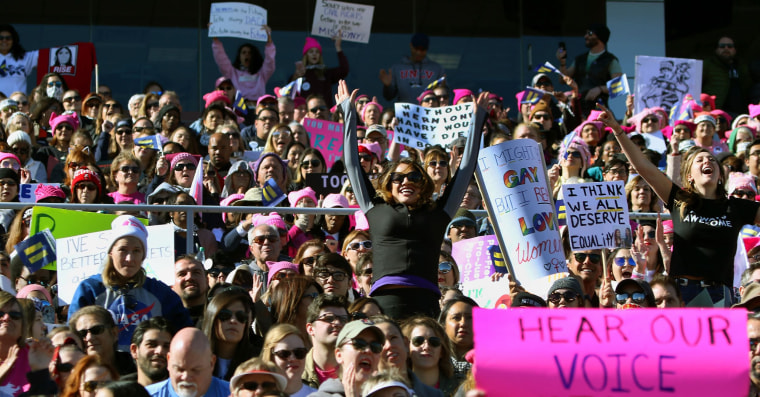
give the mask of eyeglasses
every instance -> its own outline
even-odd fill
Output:
[[[273,277],[276,279],[281,280],[294,277],[295,275],[295,273],[282,271],[283,272],[279,272]]]
[[[331,272],[327,271],[321,271],[317,273],[316,272],[316,277],[323,280],[326,280],[331,277],[336,281],[342,281],[346,279],[347,277],[347,273],[340,271]]]
[[[75,189],[79,190],[77,189],[92,191],[97,191],[97,186],[93,183],[81,182],[77,184]]]
[[[432,167],[448,167],[448,162],[443,160],[436,161],[434,160],[429,162],[428,161],[428,165]]]
[[[336,319],[339,323],[343,324],[346,324],[349,320],[349,316],[347,315],[337,315],[329,313],[328,314],[324,314],[320,316],[316,319],[316,321],[320,321],[328,323],[335,323]]]
[[[177,171],[182,171],[186,169],[189,171],[193,171],[196,170],[197,166],[195,164],[191,163],[178,163],[177,165],[176,163],[174,170]]]
[[[423,175],[418,171],[413,171],[408,173],[402,173],[392,172],[390,176],[390,180],[392,183],[401,184],[405,178],[411,183],[419,183],[423,180]]]
[[[725,49],[723,48],[728,48],[730,49],[735,47],[735,45],[730,43],[720,43],[718,46],[718,48]]]
[[[304,266],[313,266],[315,262],[317,257],[315,256],[311,256],[313,257],[309,257],[303,258],[300,262],[300,264]]]
[[[356,101],[356,104],[363,105],[365,105],[370,102],[369,101],[368,99],[361,99]]]
[[[625,168],[621,167],[617,168],[611,168],[606,171],[608,173],[614,175],[621,175],[627,173],[627,171]]]
[[[366,241],[356,242],[350,243],[347,248],[353,250],[357,250],[361,247],[368,250],[372,248],[372,241],[368,240],[364,240]]]
[[[756,351],[758,346],[760,343],[760,338],[749,338],[749,343],[750,351]]]
[[[69,103],[72,102],[80,101],[81,99],[81,97],[79,96],[75,96],[71,97],[63,98],[63,102]]]
[[[135,126],[133,129],[134,131],[139,133],[144,131],[147,133],[153,132],[155,129],[156,128],[145,126],[146,127],[141,127]]]
[[[567,151],[565,157],[566,159],[571,157],[579,159],[582,159],[582,156],[580,152],[576,151]]]
[[[18,107],[14,106],[10,105],[12,106],[7,106],[3,108],[2,109],[3,112],[10,113],[14,113],[14,112],[18,111]]]
[[[291,136],[291,133],[288,131],[276,131],[272,133],[272,138],[274,139],[278,139],[282,136],[283,138],[287,138]]]
[[[421,336],[416,336],[410,339],[413,346],[418,347],[422,346],[427,340],[428,345],[432,347],[441,347],[442,343],[441,339],[435,336],[428,338]]]
[[[97,107],[101,106],[101,103],[97,101],[89,101],[83,106],[88,107]]]
[[[435,102],[439,102],[439,99],[435,96],[427,96],[422,99],[422,102],[431,102],[429,103]]]
[[[659,120],[655,118],[646,118],[642,120],[642,123],[655,123],[659,122]]]
[[[140,172],[140,168],[136,166],[123,166],[119,168],[120,171],[126,174],[127,173],[138,173]]]
[[[359,160],[362,161],[371,162],[372,158],[372,155],[365,153],[361,153],[357,156],[359,156]]]
[[[76,333],[83,341],[89,333],[90,335],[95,336],[102,334],[106,329],[105,325],[100,324],[92,327],[88,329],[77,330]]]
[[[62,82],[60,81],[49,81],[47,84],[48,87],[62,87]]]
[[[109,109],[112,108],[117,109],[121,107],[120,104],[116,103],[107,103],[102,106]]]
[[[301,167],[306,168],[316,168],[316,167],[321,165],[321,161],[318,159],[313,159],[309,160],[305,160],[301,162]]]
[[[563,298],[568,303],[573,302],[578,298],[578,294],[573,291],[566,291],[562,293],[555,292],[548,295],[547,300],[554,304],[558,304]]]
[[[121,129],[123,130],[118,130],[117,129],[116,134],[120,136],[125,135],[131,135],[133,134],[132,130],[128,129]]]
[[[244,382],[240,387],[240,388],[251,391],[254,391],[260,388],[265,391],[277,390],[277,385],[275,382],[267,381],[259,383],[260,382],[251,381],[249,382]]]
[[[363,270],[361,274],[364,276],[371,276],[373,273],[373,268],[369,267]]]
[[[268,235],[262,235],[254,236],[253,240],[256,244],[261,245],[263,245],[267,240],[272,243],[277,243],[280,239],[278,235],[272,235],[266,234]]]
[[[631,294],[625,293],[620,293],[616,294],[616,302],[620,304],[625,304],[629,298],[635,303],[640,304],[644,302],[646,298],[645,293],[641,292],[635,292]]]
[[[738,198],[754,198],[756,194],[754,192],[750,191],[737,189],[738,190],[734,190],[734,191],[731,195]]]
[[[259,120],[263,122],[276,122],[279,120],[275,117],[272,116],[268,117],[258,117],[257,120]]]
[[[11,187],[19,185],[14,181],[9,179],[7,180],[0,180],[0,186],[7,186]]]
[[[308,112],[315,113],[322,111],[327,111],[328,109],[328,107],[323,105],[322,106],[318,106],[310,108]]]
[[[449,262],[440,262],[438,266],[438,272],[442,274],[446,274],[450,272],[452,269],[453,268],[451,263]]]
[[[286,350],[272,351],[272,354],[283,360],[287,360],[292,354],[295,358],[295,359],[302,360],[307,356],[308,349],[303,347],[299,348],[296,348],[292,350]]]
[[[97,391],[100,387],[107,385],[111,381],[97,381],[91,380],[93,381],[87,381],[83,383],[83,389],[89,393],[93,393]]]
[[[58,125],[57,125],[55,129],[58,130],[64,130],[73,131],[73,127],[70,125],[66,123],[62,123]]]
[[[13,37],[9,35],[0,35],[0,41],[8,41],[13,40]]]
[[[593,36],[595,33],[591,30],[587,30],[585,34],[587,36]]]
[[[11,148],[11,151],[15,154],[20,155],[18,154],[24,155],[29,154],[30,151],[29,148]]]
[[[151,102],[153,103],[148,103],[147,102],[146,107],[151,108],[155,108],[159,107],[159,102]]]
[[[533,119],[546,120],[550,120],[551,118],[551,116],[547,113],[536,113],[538,114],[534,114]]]
[[[71,363],[56,363],[55,367],[57,372],[59,373],[64,372],[70,372],[73,368],[73,364]]]
[[[362,339],[358,338],[354,338],[349,340],[344,344],[348,344],[352,345],[355,350],[360,351],[365,351],[368,347],[373,354],[379,354],[382,350],[384,346],[380,343],[375,341],[371,342],[368,342]]]
[[[632,257],[615,257],[614,260],[615,265],[620,267],[628,265],[636,267],[636,264]]]
[[[248,319],[248,314],[241,310],[233,312],[226,309],[221,309],[217,315],[217,319],[223,322],[230,320],[234,316],[237,321],[241,323],[246,323]]]
[[[596,264],[600,263],[601,259],[601,255],[599,254],[574,253],[574,258],[575,258],[577,262],[582,263],[586,261],[587,257],[591,262],[592,263]]]

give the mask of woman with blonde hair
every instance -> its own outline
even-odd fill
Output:
[[[425,150],[423,160],[426,171],[433,181],[435,185],[434,192],[433,191],[434,198],[437,198],[444,190],[451,177],[451,172],[449,166],[449,159],[447,153],[439,146],[431,146]]]
[[[145,203],[145,194],[138,191],[138,185],[141,173],[140,161],[131,151],[126,151],[118,154],[111,164],[111,173],[112,181],[115,185],[114,191],[108,194],[116,203],[130,202],[136,204]]]
[[[287,385],[284,391],[292,397],[306,396],[316,391],[316,390],[304,384],[301,377],[305,369],[307,355],[309,351],[307,348],[307,341],[302,332],[297,328],[290,324],[277,324],[268,331],[264,340],[264,346],[260,358],[264,361],[275,365],[285,376],[287,380]]]
[[[286,149],[292,140],[292,131],[287,123],[279,123],[270,129],[263,152],[273,152],[278,154],[282,159],[287,157]]]

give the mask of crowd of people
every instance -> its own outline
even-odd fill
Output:
[[[418,33],[411,37],[409,55],[379,75],[385,100],[434,107],[472,103],[472,131],[444,146],[436,145],[420,150],[393,141],[394,109],[384,109],[375,95],[348,87],[349,64],[336,37],[337,67],[326,67],[319,41],[308,37],[291,79],[300,82],[298,95],[279,95],[283,89],[270,90],[266,82],[275,70],[275,36],[268,25],[264,56],[256,46],[243,44],[231,63],[221,40],[212,39],[213,56],[221,72],[198,120],[185,120],[180,96],[152,81],[123,107],[105,84],[86,94],[68,88],[64,76],[50,72],[29,92],[24,81],[36,63],[37,51],[25,51],[13,26],[0,24],[0,56],[12,72],[0,76],[0,202],[19,202],[20,184],[36,184],[36,203],[121,204],[111,225],[103,270],[78,284],[71,303],[58,299],[56,271],[25,267],[15,247],[29,237],[33,208],[0,210],[4,250],[0,254],[0,391],[3,395],[160,396],[460,396],[475,394],[472,311],[479,303],[463,294],[459,267],[451,252],[460,241],[494,233],[491,220],[471,212],[488,207],[473,176],[480,148],[516,139],[533,139],[542,145],[554,199],[561,199],[562,185],[594,181],[624,181],[630,213],[668,212],[669,220],[632,221],[632,245],[621,249],[573,251],[565,244],[569,276],[555,281],[544,297],[510,282],[511,307],[580,308],[618,308],[734,307],[754,313],[760,306],[760,236],[757,179],[760,175],[760,106],[747,103],[743,69],[735,67],[733,40],[721,36],[716,48],[716,66],[734,71],[712,92],[719,74],[706,72],[705,94],[688,102],[693,118],[675,120],[662,108],[646,108],[635,114],[631,97],[624,116],[617,117],[605,107],[609,93],[605,82],[622,74],[618,59],[605,48],[611,32],[604,25],[591,25],[584,37],[588,51],[568,63],[565,49],[556,52],[567,91],[555,91],[553,75],[537,73],[531,85],[545,93],[535,104],[518,102],[518,117],[508,118],[508,105],[500,94],[451,87],[441,66],[427,57],[430,38]],[[142,220],[174,226],[174,284],[168,285],[147,276],[143,268],[150,236]],[[330,166],[304,126],[304,118],[343,122],[343,155]],[[288,197],[265,213],[207,213],[189,220],[185,212],[161,211],[160,205],[265,206],[268,183],[278,186]],[[760,391],[760,319],[751,314],[748,323],[753,397]],[[339,192],[319,195],[310,174],[347,174]],[[278,213],[283,208],[354,208],[354,215]],[[129,204],[157,205],[151,212],[124,210]],[[191,253],[186,251],[188,232],[193,241]],[[202,180],[202,189],[191,189],[195,180]],[[244,114],[236,95],[248,106]]]

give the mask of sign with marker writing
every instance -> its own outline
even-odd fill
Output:
[[[267,33],[262,27],[267,24],[267,10],[259,6],[251,4],[236,2],[224,2],[211,4],[209,23],[209,32],[208,37],[235,37],[250,40],[267,42]]]
[[[473,313],[474,341],[476,359],[474,371],[476,384],[488,395],[548,396],[746,396],[749,388],[749,369],[746,312],[727,309],[635,309],[623,311],[590,309],[556,310],[530,308],[526,309],[492,310],[475,308]]]
[[[421,149],[436,144],[446,147],[456,139],[468,135],[474,123],[473,103],[469,103],[435,108],[428,108],[408,103],[395,103],[395,115],[399,123],[395,128],[394,141],[400,144]]]
[[[488,235],[462,240],[452,245],[452,254],[460,271],[460,278],[461,288],[465,296],[472,298],[483,308],[495,308],[509,296],[508,278],[504,277],[497,282],[492,281],[491,276],[495,273],[488,247],[499,245],[495,235]]]
[[[492,222],[501,235],[504,246],[504,253],[509,260],[514,271],[515,278],[529,291],[535,294],[545,296],[552,282],[567,275],[567,269],[551,192],[548,188],[546,172],[543,163],[543,153],[538,143],[528,139],[519,139],[506,142],[480,150],[477,169],[479,180],[490,210]]]
[[[325,159],[328,169],[331,168],[335,161],[342,156],[343,148],[343,124],[341,123],[323,120],[305,118],[302,123],[310,138],[311,147],[318,149]]]
[[[58,257],[57,271],[58,276],[59,296],[62,305],[70,303],[76,289],[80,282],[89,277],[102,272],[108,253],[107,251],[111,236],[111,229],[97,232],[57,239],[56,250]],[[174,231],[171,224],[147,226],[148,234],[146,253],[146,257],[142,265],[148,276],[163,282],[170,286],[174,285]]]
[[[311,173],[306,175],[305,180],[305,184],[313,189],[318,197],[322,195],[326,196],[332,193],[340,193],[343,185],[348,178],[347,174],[316,173]]]
[[[562,185],[570,243],[572,250],[587,250],[594,249],[631,247],[632,233],[629,221],[628,206],[624,184],[621,180],[611,182],[598,182]]]
[[[326,0],[317,0],[311,35],[331,38],[337,36],[340,31],[342,40],[364,43],[368,43],[370,37],[374,6],[368,5]]]

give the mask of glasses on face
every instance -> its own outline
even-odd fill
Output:
[[[634,266],[635,268],[636,264],[632,257],[615,257],[614,260],[615,265],[620,267],[628,265],[630,266]]]
[[[313,113],[317,113],[323,111],[327,111],[328,109],[328,107],[324,105],[320,106],[316,106],[309,109],[309,112]]]
[[[361,275],[366,276],[372,276],[373,272],[373,268],[372,267],[368,267],[364,269],[363,270],[361,274]]]
[[[655,123],[659,122],[659,120],[655,118],[646,118],[642,120],[642,123]]]
[[[582,159],[582,156],[580,152],[576,151],[567,151],[565,157],[567,159],[571,157],[573,158]]]
[[[607,170],[607,173],[611,174],[616,176],[625,174],[627,172],[624,167],[620,167],[618,168],[612,168]]]
[[[62,130],[73,131],[73,127],[71,125],[64,123],[63,123],[56,126],[56,130]]]
[[[12,147],[11,150],[14,154],[20,155],[24,155],[29,154],[29,148],[23,147]]]
[[[111,95],[111,91],[98,91],[98,95],[99,95],[103,97],[110,97]],[[160,96],[160,93],[156,94]],[[157,93],[153,92],[151,92],[155,94]]]
[[[323,280],[327,280],[328,278],[332,277],[334,281],[338,281],[339,282],[344,280],[347,278],[347,274],[345,272],[341,271],[330,272],[328,271],[321,271],[317,273],[316,272],[316,277]]]
[[[591,262],[592,263],[596,264],[600,263],[601,259],[601,255],[599,254],[574,253],[574,257],[578,263],[582,263],[586,261],[587,257]]]
[[[356,101],[356,104],[361,105],[365,105],[370,102],[369,101],[368,99],[361,99]]]
[[[357,250],[361,247],[368,250],[372,248],[372,241],[368,240],[364,240],[366,241],[356,242],[350,243],[347,248],[353,250]]]
[[[121,129],[123,130],[118,130],[117,129],[116,134],[120,136],[127,135],[132,135],[132,130],[128,129]]]
[[[147,133],[150,133],[154,131],[155,129],[152,127],[144,126],[146,127],[139,126],[141,127],[135,126],[134,128],[134,132],[140,133],[144,131]]]
[[[360,153],[359,156],[359,160],[362,161],[371,162],[372,158],[372,155],[365,153]]]
[[[555,292],[548,295],[547,300],[554,304],[558,304],[563,298],[568,303],[573,302],[578,298],[578,294],[573,291],[564,291],[563,293]]]
[[[100,102],[96,101],[88,101],[84,106],[88,108],[94,107],[98,107],[102,104]]]
[[[259,235],[254,237],[253,240],[256,244],[261,245],[262,245],[267,241],[274,243],[278,242],[280,239],[278,235],[272,235],[266,234],[268,235]]]
[[[10,35],[0,35],[0,41],[10,41],[14,38]]]
[[[392,172],[390,176],[390,181],[396,184],[400,184],[406,179],[411,183],[419,183],[423,180],[423,175],[418,171],[413,171],[408,173],[404,173]]]
[[[754,351],[753,352],[757,350],[758,345],[760,345],[760,338],[749,338],[749,343],[750,351]]]
[[[449,96],[447,95],[438,95],[437,97],[440,103],[447,103],[449,99]]]
[[[593,31],[589,30],[587,30],[585,34],[587,36],[593,36],[595,33]]]
[[[95,336],[102,334],[105,330],[106,329],[105,325],[100,324],[92,327],[88,329],[84,329],[78,330],[76,332],[79,337],[83,340],[85,339],[88,334],[92,334],[90,335]]]
[[[438,266],[438,272],[442,274],[446,274],[452,271],[452,264],[449,262],[440,262]]]
[[[627,293],[616,293],[616,302],[619,304],[625,304],[629,297],[634,303],[639,304],[643,303],[646,299],[646,295],[642,292],[635,292],[631,294]]]
[[[197,166],[195,164],[191,163],[178,163],[177,165],[176,163],[174,170],[177,171],[182,171],[186,169],[190,171],[196,170]]]
[[[542,120],[550,120],[551,118],[551,116],[547,113],[538,113],[533,116],[533,119]]]
[[[277,383],[270,381],[260,382],[251,381],[249,382],[244,382],[240,387],[243,389],[251,391],[255,391],[260,388],[265,391],[272,391],[277,389]]]
[[[31,218],[24,218],[22,221],[24,226],[27,228],[30,228],[31,224]]]
[[[63,102],[69,103],[79,101],[81,100],[81,97],[79,96],[75,96],[71,97],[63,98]]]
[[[429,162],[428,161],[428,165],[435,168],[436,167],[448,167],[448,162],[443,160],[436,161],[434,160]]]
[[[83,384],[83,389],[88,392],[92,393],[96,392],[99,388],[111,382],[109,381],[98,381],[92,380],[90,381],[85,381]]]
[[[247,313],[241,310],[233,312],[227,309],[221,309],[217,315],[217,319],[223,322],[232,319],[233,315],[238,322],[242,323],[246,323],[248,318]]]
[[[59,373],[66,372],[70,372],[73,368],[73,364],[71,363],[56,363],[55,366],[57,372]]]
[[[738,198],[745,198],[752,199],[755,197],[755,193],[751,191],[738,189],[736,190],[734,190],[734,191],[731,195]]]
[[[427,340],[428,345],[432,347],[440,347],[442,343],[441,339],[435,336],[430,337],[426,338],[422,336],[416,336],[410,339],[413,346],[418,347],[422,346]]]
[[[345,324],[349,321],[349,316],[347,315],[337,315],[329,313],[328,314],[324,314],[320,316],[315,320],[320,321],[327,323],[333,324],[337,321],[341,324]]]
[[[427,96],[422,99],[423,104],[424,103],[438,103],[439,101],[439,99],[435,96]]]
[[[136,166],[123,166],[119,168],[120,171],[126,174],[127,173],[138,173],[140,172],[140,168]]]
[[[14,181],[9,179],[8,179],[6,180],[0,180],[0,186],[7,187],[5,186],[12,187],[19,185]]]
[[[292,350],[284,350],[272,351],[272,354],[283,360],[287,360],[292,354],[296,359],[301,360],[305,359],[308,351],[304,346],[300,348],[296,348]]]
[[[76,185],[76,190],[78,190],[97,191],[97,187],[94,183],[82,182],[81,182]]]
[[[267,122],[271,123],[276,122],[279,120],[275,117],[271,116],[267,117],[260,117],[256,119],[259,120],[263,122]]]
[[[291,278],[295,276],[295,273],[282,271],[276,274],[274,278],[280,280],[285,280],[283,279]]]
[[[113,109],[119,109],[121,106],[117,103],[107,103],[103,105],[104,108]]]
[[[718,46],[719,48],[724,49],[726,48],[731,49],[735,47],[735,45],[730,43],[720,43]]]
[[[313,266],[315,262],[317,257],[315,256],[311,256],[313,257],[307,257],[302,259],[300,263],[301,265],[305,266],[309,266],[309,267]]]
[[[48,87],[62,87],[62,82],[60,81],[49,81],[47,84]]]
[[[281,138],[279,137],[288,138],[291,136],[291,132],[286,130],[282,131],[276,131],[272,133],[272,136],[275,140]]]
[[[536,83],[536,87],[542,87],[553,86],[552,82],[544,80],[543,80]]]
[[[344,344],[350,344],[355,350],[360,351],[364,351],[368,349],[375,354],[379,354],[382,350],[384,346],[380,343],[375,341],[371,342],[367,342],[366,340],[358,338],[352,338]]]
[[[6,312],[4,311],[0,311],[0,318],[1,318],[5,317],[6,313],[12,320],[21,320],[22,318],[22,313],[19,311],[12,311]]]
[[[321,165],[321,161],[318,159],[312,159],[310,160],[305,160],[301,162],[301,167],[306,168],[315,168]]]
[[[0,163],[0,168],[8,168],[13,169],[17,172],[20,168],[19,164],[13,160],[5,160],[1,162]]]
[[[146,104],[146,107],[151,108],[158,108],[159,106],[159,102],[151,102]]]

